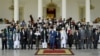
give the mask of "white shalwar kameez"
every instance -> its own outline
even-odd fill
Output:
[[[62,30],[61,31],[61,48],[66,48],[67,39],[67,37],[68,39],[67,34],[64,29]]]
[[[20,33],[16,33],[13,35],[14,45],[14,49],[19,48],[20,48]]]

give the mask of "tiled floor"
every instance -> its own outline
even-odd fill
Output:
[[[35,49],[31,50],[27,50],[29,49],[25,50],[0,50],[0,56],[37,56],[35,55],[34,55],[36,51]],[[74,55],[67,55],[70,56],[100,56],[100,46],[99,44],[99,49],[88,49],[80,50],[76,50],[73,46],[72,52],[73,50]],[[65,55],[36,55],[39,56],[67,56]]]

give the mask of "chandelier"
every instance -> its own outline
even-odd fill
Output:
[[[51,1],[47,6],[47,7],[51,8],[55,8],[56,6],[52,1],[52,0]]]

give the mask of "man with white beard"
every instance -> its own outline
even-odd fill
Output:
[[[66,48],[67,39],[68,37],[66,32],[64,28],[62,28],[61,33],[61,48]]]

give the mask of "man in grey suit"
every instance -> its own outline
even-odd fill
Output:
[[[78,30],[77,29],[74,33],[74,40],[76,49],[80,49],[80,34]]]
[[[93,36],[93,31],[92,27],[88,27],[90,28],[86,30],[86,46],[87,50],[89,47],[90,49],[93,48],[92,43],[93,39],[92,36],[93,38],[92,34]]]
[[[86,38],[86,33],[85,26],[82,26],[80,30],[79,28],[81,40],[80,44],[82,49],[85,49],[85,42],[84,42]]]

